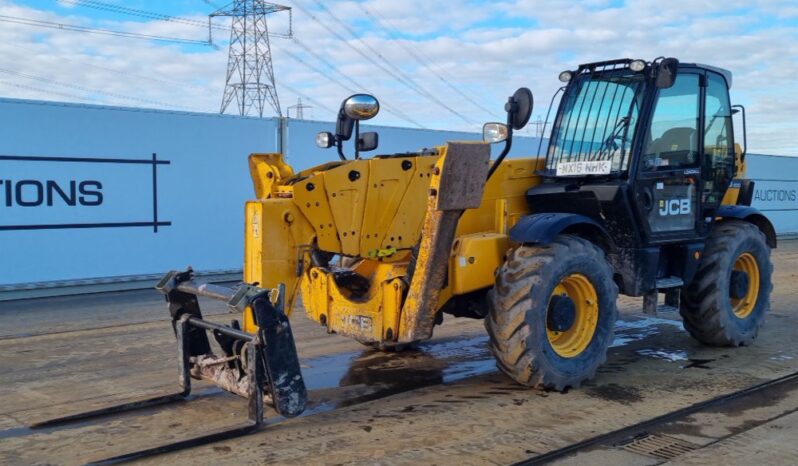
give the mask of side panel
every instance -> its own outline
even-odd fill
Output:
[[[391,223],[381,242],[381,249],[395,248],[400,249],[409,249],[415,246],[420,234],[425,212],[428,191],[435,165],[440,157],[419,157],[415,159],[416,166],[414,174]]]
[[[417,158],[393,158],[373,162],[369,171],[368,190],[365,209],[362,221],[359,256],[364,257],[378,257],[386,236],[390,238],[389,227],[398,213],[401,201],[409,190],[419,192],[411,195],[423,200],[426,184],[416,182],[412,183],[418,167]]]
[[[370,161],[364,160],[350,162],[344,167],[324,172],[325,185],[327,189],[327,200],[330,206],[335,226],[338,231],[341,248],[341,252],[346,255],[357,256],[360,251],[360,238],[364,233],[361,228],[368,190]]]
[[[281,283],[286,284],[286,313],[291,314],[299,280],[297,273],[299,259],[304,260],[303,247],[309,244],[313,237],[313,231],[303,218],[292,199],[268,199],[259,201],[249,201],[246,206],[244,281],[248,283],[259,283],[260,287],[268,289],[275,288]]]
[[[341,250],[340,233],[337,228],[328,199],[324,173],[318,175],[295,184],[293,194],[297,205],[307,220],[315,228],[319,248],[325,251],[339,252]]]
[[[452,295],[459,295],[493,286],[496,272],[504,261],[504,256],[510,247],[509,239],[506,234],[490,233],[478,233],[457,238],[453,247],[450,261],[449,278]]]

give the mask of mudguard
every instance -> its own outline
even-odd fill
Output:
[[[757,226],[765,235],[769,246],[774,249],[777,247],[777,238],[774,226],[767,217],[754,207],[741,205],[721,205],[716,213],[717,217],[724,219],[737,219],[749,222]]]
[[[526,244],[547,244],[552,242],[557,235],[574,226],[583,225],[595,231],[599,231],[603,237],[609,240],[610,236],[602,225],[593,219],[583,215],[570,213],[543,213],[529,215],[520,219],[518,223],[511,228],[509,234],[511,240],[517,243]]]

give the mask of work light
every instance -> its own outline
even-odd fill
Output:
[[[632,61],[629,66],[630,69],[635,72],[639,72],[643,71],[646,67],[646,62],[643,60],[638,59]]]

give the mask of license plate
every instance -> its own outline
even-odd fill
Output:
[[[577,162],[562,162],[557,165],[557,171],[556,176],[568,176],[591,175],[606,175],[611,173],[612,169],[612,161],[579,161]]]

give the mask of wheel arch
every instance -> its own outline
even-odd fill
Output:
[[[522,244],[550,244],[559,234],[569,234],[580,237],[595,244],[608,254],[614,251],[616,246],[610,235],[600,223],[589,217],[583,215],[570,213],[542,213],[529,215],[522,218],[510,229],[509,236],[512,241]]]
[[[770,220],[756,208],[748,206],[728,205],[724,205],[719,208],[717,215],[720,219],[720,223],[726,220],[740,220],[748,222],[755,225],[765,236],[769,247],[773,249],[777,248],[777,237],[775,228]]]

